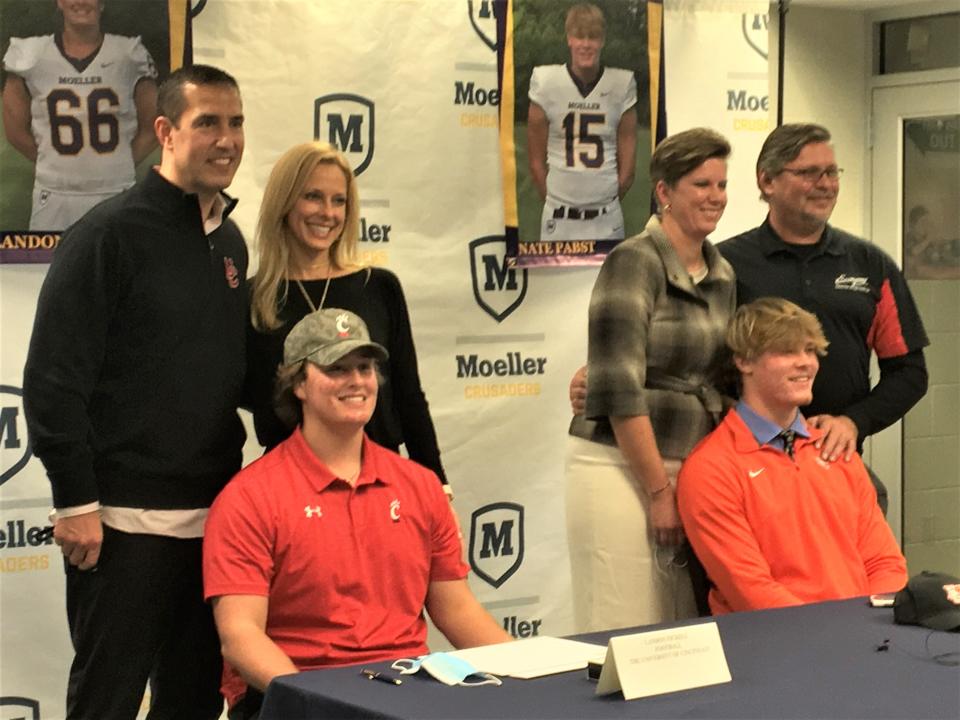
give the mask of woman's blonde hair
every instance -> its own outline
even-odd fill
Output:
[[[317,166],[324,163],[335,165],[343,171],[347,186],[346,216],[342,233],[330,246],[329,255],[331,271],[359,267],[357,248],[359,240],[359,196],[354,176],[346,157],[332,145],[324,142],[312,142],[296,145],[285,152],[273,167],[264,190],[256,232],[256,244],[259,256],[258,271],[252,282],[251,316],[254,327],[259,330],[272,330],[279,326],[277,309],[287,301],[289,275],[296,269],[291,267],[291,246],[298,241],[286,222],[287,216],[303,193],[310,178]]]

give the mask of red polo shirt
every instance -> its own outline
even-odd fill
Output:
[[[310,449],[299,429],[290,438],[240,472],[221,493],[210,510],[204,540],[204,581],[206,598],[227,595],[263,595],[269,598],[266,632],[300,669],[369,662],[427,653],[427,630],[423,610],[429,582],[463,579],[469,571],[461,559],[460,544],[448,502],[435,476],[428,470],[364,438],[362,469],[355,488],[335,477]],[[226,667],[223,690],[229,706],[235,705],[247,688],[235,671]]]

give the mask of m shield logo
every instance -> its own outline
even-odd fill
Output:
[[[522,563],[524,554],[524,509],[522,505],[508,502],[500,502],[483,506],[472,513],[470,533],[469,559],[470,565],[476,575],[495,588],[502,586],[519,568]]]
[[[0,720],[40,720],[40,716],[39,701],[30,698],[11,696],[0,697]]]
[[[742,16],[742,28],[743,36],[749,46],[765,60],[768,58],[768,21],[769,17],[767,14],[745,13]]]
[[[0,487],[24,467],[32,456],[32,451],[28,438],[22,400],[22,389],[0,384]]]
[[[467,0],[468,12],[471,24],[479,37],[491,50],[495,50],[497,33],[496,20],[496,13],[500,9],[494,0]]]
[[[315,98],[314,140],[328,142],[346,155],[354,169],[354,175],[359,176],[372,162],[374,151],[375,109],[372,101],[359,95],[340,93]]]
[[[528,277],[528,270],[508,267],[506,255],[506,244],[503,236],[486,236],[471,241],[469,245],[471,271],[474,295],[478,305],[499,323],[512,313],[522,302],[527,291]]]

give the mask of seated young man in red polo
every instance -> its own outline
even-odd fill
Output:
[[[824,462],[815,444],[823,432],[807,425],[798,408],[809,403],[820,357],[826,353],[827,342],[816,316],[781,298],[761,298],[738,309],[726,335],[741,381],[741,400],[721,424],[696,447],[682,466],[678,481],[678,505],[686,534],[713,584],[708,598],[713,614],[794,605],[900,590],[907,582],[906,562],[876,502],[876,494],[859,455],[853,454],[849,461]]]
[[[214,502],[207,521],[204,548],[204,594],[211,599],[226,665],[223,690],[233,717],[255,717],[261,693],[275,676],[321,667],[380,661],[427,654],[424,608],[451,643],[458,648],[508,641],[509,637],[475,599],[468,587],[457,528],[438,479],[428,470],[368,440],[363,430],[375,407],[378,391],[377,363],[387,359],[386,349],[371,341],[364,321],[349,311],[328,308],[304,317],[291,331],[284,344],[284,363],[277,380],[277,406],[297,428],[289,439],[236,475]]]

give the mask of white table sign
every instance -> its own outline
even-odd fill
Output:
[[[724,653],[718,628],[715,622],[639,633],[611,638],[597,687],[596,694],[608,694],[622,689],[624,699],[628,700],[687,689],[728,682],[732,680]]]

